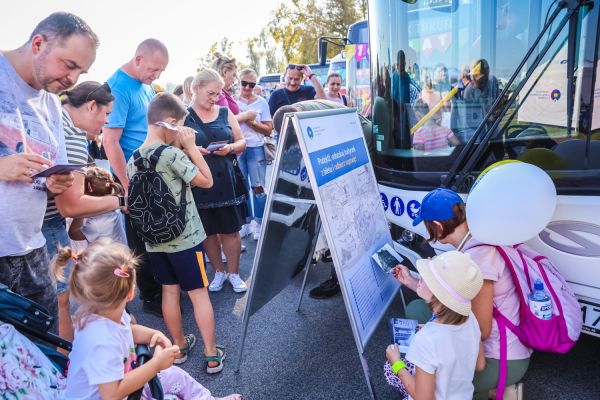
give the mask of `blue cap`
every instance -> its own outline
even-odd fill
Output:
[[[439,188],[430,192],[423,198],[419,212],[413,222],[413,226],[416,226],[423,221],[431,221],[435,220],[442,221],[456,217],[452,210],[453,206],[457,204],[464,204],[464,202],[460,196],[455,192],[449,189]]]

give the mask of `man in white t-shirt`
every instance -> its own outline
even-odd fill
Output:
[[[27,42],[17,49],[0,52],[0,194],[0,220],[4,224],[0,233],[0,281],[14,291],[48,307],[54,314],[56,310],[56,293],[48,271],[49,261],[41,229],[48,196],[56,196],[66,190],[73,182],[73,174],[51,175],[46,178],[34,177],[37,172],[55,164],[67,164],[60,104],[57,94],[73,86],[81,73],[86,72],[94,61],[99,40],[96,35],[82,19],[70,13],[58,12],[52,14],[38,24]]]

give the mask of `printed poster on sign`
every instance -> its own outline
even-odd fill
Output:
[[[357,342],[364,347],[382,318],[398,287],[396,281],[382,270],[377,264],[372,262],[371,256],[384,246],[392,243],[384,209],[385,201],[380,195],[359,119],[355,111],[350,109],[316,112],[296,113],[300,134],[298,138],[304,154],[308,156],[307,170],[317,202],[323,226],[332,255]]]

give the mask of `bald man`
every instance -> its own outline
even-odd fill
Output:
[[[128,180],[126,174],[126,164],[129,159],[145,140],[147,133],[147,111],[149,102],[156,93],[151,84],[154,80],[158,79],[168,64],[168,52],[166,46],[157,39],[145,39],[137,48],[134,57],[114,73],[107,81],[115,98],[112,112],[109,116],[109,121],[104,128],[104,147],[113,172],[126,191],[128,190]],[[130,247],[140,259],[140,270],[138,276],[138,285],[144,305],[144,311],[157,315],[161,315],[161,287],[154,279],[145,250],[145,246],[131,225],[126,215],[126,230],[128,242]]]

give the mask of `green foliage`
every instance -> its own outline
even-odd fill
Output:
[[[284,57],[288,62],[301,63],[313,63],[318,61],[318,38],[322,36],[339,37],[346,37],[348,26],[366,17],[366,0],[294,0],[290,2],[283,3],[273,11],[273,16],[268,26],[269,31],[276,43],[280,45],[283,50]],[[341,47],[329,46],[328,56],[332,57],[341,51]]]
[[[215,59],[215,54],[220,53],[227,56],[232,56],[233,42],[226,37],[223,37],[220,42],[213,42],[204,56],[198,59],[199,65],[197,69],[197,73],[202,67],[207,68],[211,68],[212,64]]]

